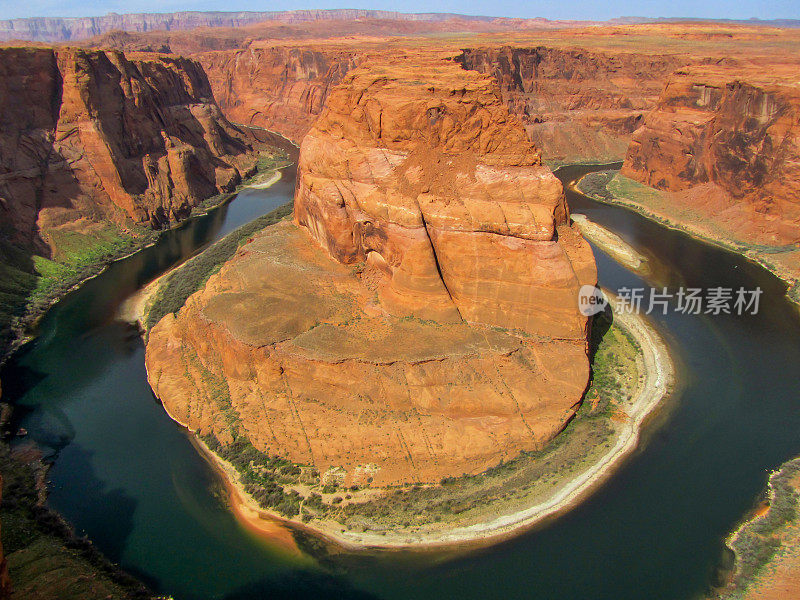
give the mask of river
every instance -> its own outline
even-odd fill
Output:
[[[249,535],[226,510],[218,481],[185,435],[166,415],[146,383],[143,345],[135,328],[115,318],[120,303],[153,278],[230,231],[289,200],[295,187],[290,169],[272,189],[247,189],[228,205],[163,235],[157,244],[115,264],[57,304],[41,323],[39,337],[7,364],[2,373],[4,395],[18,405],[17,420],[52,459],[50,503],[113,560],[160,592],[182,600],[257,598],[510,599],[690,599],[706,591],[722,555],[722,540],[751,506],[766,482],[767,471],[800,452],[800,379],[800,321],[779,280],[741,258],[665,228],[625,209],[600,204],[569,190],[570,208],[615,232],[650,259],[654,268],[646,283],[595,248],[601,284],[614,290],[624,286],[760,287],[764,290],[759,315],[694,316],[672,313],[654,318],[678,357],[682,386],[647,427],[640,447],[608,483],[577,508],[550,523],[501,544],[473,552],[332,554],[300,557]],[[567,184],[595,167],[567,167],[556,173]]]

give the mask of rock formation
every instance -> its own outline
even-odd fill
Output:
[[[478,47],[464,50],[457,60],[466,68],[492,75],[500,83],[504,98],[512,111],[522,119],[533,142],[542,149],[547,158],[559,160],[603,159],[612,160],[623,156],[631,133],[640,125],[644,114],[653,108],[668,74],[693,59],[683,57],[645,52],[604,52],[579,49],[544,47],[507,47]]]
[[[412,60],[389,61],[349,75],[332,93],[320,118],[302,142],[294,217],[338,260],[348,265],[364,260],[385,276],[379,286],[380,301],[392,313],[442,321],[464,320],[563,338],[583,338],[585,321],[576,314],[573,301],[579,282],[595,278],[593,258],[582,239],[570,227],[560,182],[542,165],[539,152],[530,144],[519,121],[507,112],[492,80],[433,57],[416,57]]]
[[[150,331],[146,356],[149,382],[169,413],[179,422],[202,434],[213,433],[223,444],[243,435],[258,449],[316,467],[324,475],[339,471],[347,484],[425,482],[482,471],[525,450],[541,449],[572,417],[587,384],[586,319],[577,312],[577,287],[596,280],[594,261],[588,245],[570,225],[560,183],[542,163],[519,121],[508,113],[494,80],[439,57],[410,56],[373,62],[349,72],[328,97],[321,115],[304,140],[299,164],[295,221],[270,228],[242,248],[176,316],[168,315]]]
[[[672,201],[703,212],[734,237],[754,243],[777,245],[800,242],[800,87],[797,82],[795,65],[772,65],[768,70],[755,66],[747,67],[704,66],[680,69],[671,76],[654,111],[647,116],[642,127],[634,134],[621,174],[658,189],[673,192]]]
[[[224,37],[239,39],[243,48],[247,39],[315,38],[351,35],[385,35],[392,36],[441,32],[486,32],[555,29],[562,29],[587,25],[591,21],[552,21],[542,18],[524,19],[442,13],[406,13],[390,11],[355,9],[311,10],[248,12],[199,12],[108,14],[104,16],[71,18],[41,17],[0,20],[0,41],[25,40],[51,43],[58,42],[70,42],[100,37],[109,33],[134,33],[140,42],[147,37],[163,39],[164,34],[176,34],[180,45],[190,44],[191,31],[201,31],[207,41],[221,31]],[[234,31],[243,31],[245,35],[235,35]]]
[[[215,97],[229,118],[235,122],[262,127],[281,133],[299,145],[311,125],[319,114],[331,87],[339,83],[348,70],[354,67],[359,57],[358,53],[329,48],[277,46],[233,51],[208,52],[196,55],[209,77]]]
[[[617,160],[623,158],[631,133],[640,125],[644,114],[654,107],[667,75],[693,59],[649,53],[610,53],[536,46],[532,47],[477,47],[463,50],[456,60],[466,69],[492,75],[498,82],[510,111],[522,120],[530,137],[548,160]],[[370,46],[358,47],[332,44],[296,45],[254,42],[248,49],[200,53],[195,56],[204,66],[219,104],[230,118],[237,122],[262,126],[282,133],[299,144],[319,113],[329,91],[352,67],[387,53]]]
[[[0,80],[5,91],[0,97],[0,232],[4,241],[48,256],[53,252],[50,233],[60,227],[85,231],[100,223],[143,223],[157,228],[187,216],[193,206],[218,192],[231,191],[255,165],[253,149],[243,132],[229,124],[216,104],[205,74],[197,62],[183,58],[151,55],[128,57],[119,52],[20,48],[0,48]]]

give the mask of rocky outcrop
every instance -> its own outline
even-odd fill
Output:
[[[560,182],[542,165],[539,153],[528,141],[521,123],[509,114],[492,79],[429,56],[386,61],[352,73],[331,94],[320,118],[302,142],[294,216],[336,259],[348,265],[364,260],[383,275],[378,286],[379,299],[393,314],[448,321],[465,320],[563,338],[583,338],[586,321],[575,311],[574,298],[580,283],[594,280],[594,261],[583,239],[571,228]]]
[[[227,116],[235,122],[262,127],[281,133],[298,144],[319,114],[331,88],[339,83],[348,70],[354,67],[359,57],[357,53],[329,48],[316,49],[309,47],[276,46],[226,52],[211,52],[196,55],[209,77],[215,97]]]
[[[510,111],[521,119],[529,136],[546,158],[559,161],[595,159],[617,160],[623,158],[631,133],[640,125],[644,114],[653,108],[668,74],[691,59],[662,55],[594,52],[543,47],[524,48],[486,47],[465,49],[456,59],[464,68],[491,75],[497,80]],[[266,46],[255,42],[250,49],[196,54],[208,74],[216,97],[226,114],[234,121],[261,126],[280,132],[299,144],[318,115],[330,89],[339,82],[349,70],[366,61],[385,59],[387,53],[371,48],[357,48],[323,44],[314,46],[280,45]]]
[[[509,114],[493,80],[437,56],[411,56],[374,62],[351,71],[329,95],[322,112],[301,146],[294,221],[268,229],[242,248],[176,315],[167,316],[149,332],[146,357],[149,382],[169,413],[179,422],[202,435],[212,434],[224,444],[243,436],[260,450],[315,467],[324,477],[335,476],[345,484],[378,485],[425,482],[482,471],[525,450],[540,449],[564,427],[580,402],[589,374],[586,341],[587,321],[577,310],[577,288],[596,279],[591,249],[571,226],[560,183],[542,163],[519,121]]]
[[[647,116],[642,127],[633,135],[621,174],[658,189],[673,192],[672,200],[702,212],[736,237],[755,243],[776,245],[800,242],[800,88],[796,80],[796,66],[773,65],[767,70],[761,67],[733,68],[721,66],[684,68],[671,76],[654,111]]]
[[[599,52],[582,49],[541,47],[506,47],[467,48],[457,59],[463,67],[491,75],[500,83],[504,98],[510,109],[522,119],[533,142],[542,149],[545,157],[554,160],[617,159],[623,156],[631,133],[639,126],[645,113],[654,107],[667,75],[692,59],[668,55],[624,52]]]
[[[256,164],[252,146],[244,132],[232,126],[220,112],[201,66],[193,60],[164,56],[126,56],[118,52],[13,48],[0,49],[0,83],[5,91],[0,97],[0,220],[3,240],[49,257],[53,251],[52,231],[61,228],[86,230],[99,223],[140,223],[159,228],[188,215],[194,205],[218,192],[231,191]]]

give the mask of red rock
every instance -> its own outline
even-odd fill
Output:
[[[494,80],[440,58],[419,55],[380,62],[373,58],[368,67],[351,71],[329,97],[324,111],[302,143],[295,208],[296,219],[338,260],[347,264],[366,261],[384,273],[378,287],[381,303],[394,314],[441,320],[458,320],[519,329],[543,335],[577,339],[585,336],[586,320],[578,313],[574,300],[581,283],[593,283],[596,275],[589,246],[571,228],[560,182],[541,163],[539,153],[528,140],[521,123],[507,111]]]
[[[595,265],[589,246],[570,225],[561,184],[542,163],[519,121],[509,114],[495,82],[440,55],[412,55],[370,62],[348,73],[329,94],[323,111],[302,144],[295,204],[297,226],[285,222],[258,235],[187,301],[177,316],[168,315],[150,331],[146,354],[148,380],[172,418],[201,434],[213,433],[223,444],[244,435],[257,449],[325,470],[343,468],[348,483],[364,484],[368,475],[375,485],[426,482],[482,471],[525,450],[540,449],[564,427],[579,404],[589,376],[585,319],[577,310],[578,286],[596,281]]]
[[[647,116],[642,127],[634,134],[622,171],[624,175],[658,189],[675,192],[672,200],[697,209],[722,226],[729,236],[753,243],[776,245],[800,242],[800,88],[796,81],[796,66],[773,65],[768,69],[757,67],[695,67],[678,70],[669,80],[655,110]]]
[[[254,149],[244,133],[229,124],[216,105],[206,76],[197,62],[183,58],[151,55],[128,57],[119,52],[7,48],[0,50],[0,80],[5,88],[0,100],[0,220],[5,226],[4,237],[12,243],[49,256],[49,232],[63,226],[84,231],[108,222],[123,225],[139,222],[158,228],[185,217],[197,203],[220,192],[231,191],[245,174],[254,169]]]

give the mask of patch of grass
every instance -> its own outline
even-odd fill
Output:
[[[617,172],[609,169],[608,171],[598,171],[589,173],[582,177],[577,186],[579,190],[586,195],[595,198],[610,200],[613,196],[606,187]]]
[[[53,303],[64,295],[74,286],[100,272],[111,262],[132,252],[155,239],[158,233],[141,227],[124,230],[111,224],[96,229],[90,234],[57,230],[49,232],[51,242],[57,253],[52,260],[25,252],[6,243],[0,242],[0,348],[5,349],[14,337],[21,335],[26,326],[44,313]]]
[[[664,193],[656,189],[624,176],[617,172],[613,178],[611,178],[607,185],[608,192],[614,197],[637,199],[637,201],[648,206],[660,206],[664,201]]]
[[[784,528],[788,526],[797,527],[798,511],[800,495],[791,481],[800,475],[800,459],[795,459],[784,464],[779,471],[771,475],[769,480],[770,496],[770,505],[767,514],[743,525],[731,545],[736,555],[736,571],[734,577],[735,588],[745,590],[748,586],[765,568],[781,547]]]
[[[303,496],[298,492],[288,487],[316,474],[311,466],[294,464],[282,457],[269,455],[255,448],[246,436],[238,436],[232,443],[222,444],[214,434],[206,434],[199,437],[212,452],[235,467],[247,492],[265,509],[273,509],[287,517],[299,516]]]

